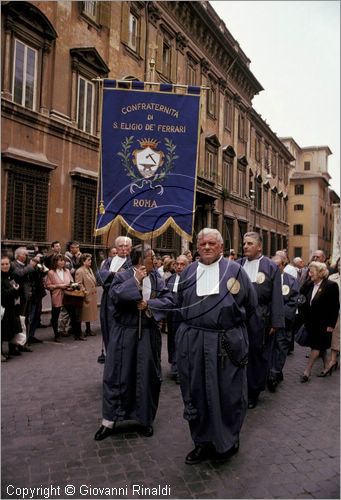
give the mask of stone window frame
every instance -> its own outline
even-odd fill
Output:
[[[238,141],[244,144],[247,143],[248,136],[247,127],[247,116],[245,111],[241,110],[239,110],[238,119]]]
[[[233,99],[230,95],[226,94],[225,93],[224,104],[224,128],[230,132],[232,131],[233,127]]]
[[[12,75],[12,83],[11,87],[12,95],[12,99],[14,103],[36,112],[37,104],[38,71],[39,53],[37,49],[17,38],[14,38],[14,57]],[[17,87],[16,85],[17,63],[17,52],[19,48],[19,45],[23,46],[24,50],[22,73],[20,103],[16,98],[16,91]],[[31,51],[34,55],[33,83],[32,103],[27,103],[29,96],[29,91],[27,91],[27,86],[28,68],[27,70],[29,56],[28,51]]]
[[[36,80],[35,84],[36,88],[35,103],[33,109],[23,106],[31,111],[38,112],[45,114],[49,114],[49,94],[51,87],[48,83],[50,76],[52,61],[52,51],[55,41],[58,36],[53,26],[46,16],[34,5],[28,2],[9,2],[1,8],[4,18],[4,30],[5,34],[3,43],[4,63],[2,79],[2,96],[17,105],[22,105],[14,102],[13,87],[13,83],[15,70],[15,46],[16,40],[31,48],[37,52],[36,71]]]
[[[262,141],[260,136],[256,132],[255,137],[255,159],[257,163],[261,163],[261,145]]]
[[[198,78],[198,69],[199,61],[194,58],[190,53],[187,53],[186,58],[186,84],[190,86],[197,86]],[[194,76],[194,82],[190,75]]]
[[[177,83],[177,66],[176,62],[177,56],[176,42],[176,38],[175,34],[169,27],[164,24],[160,24],[159,29],[157,36],[157,40],[156,59],[156,63],[155,68],[161,79],[166,82]],[[164,64],[165,47],[167,47],[169,54],[169,62],[168,71],[165,71]]]
[[[71,48],[70,51],[72,77],[71,82],[72,89],[71,94],[71,115],[73,125],[81,131],[89,135],[98,136],[100,129],[99,117],[100,113],[99,104],[99,86],[93,83],[91,80],[99,77],[105,78],[110,71],[106,64],[97,51],[96,47],[81,47],[79,48]],[[93,111],[91,131],[87,132],[78,126],[79,92],[79,83],[81,78],[90,83],[94,86]]]
[[[72,238],[80,242],[82,246],[86,245],[101,244],[102,240],[101,236],[97,237],[93,235],[94,226],[93,226],[96,215],[97,207],[97,188],[98,180],[97,176],[90,172],[87,174],[80,172],[76,169],[70,173],[72,184]]]
[[[218,179],[218,163],[219,147],[221,146],[219,140],[216,135],[213,135],[205,138],[205,153],[204,174],[204,178],[210,182],[217,183]]]
[[[211,89],[207,91],[207,97],[206,101],[207,103],[206,107],[207,111],[207,114],[211,119],[216,120],[218,116],[218,94],[219,90],[218,83],[215,77],[211,74],[208,77],[208,85]]]
[[[127,54],[138,61],[145,58],[145,50],[146,28],[144,15],[143,2],[134,1],[136,2],[122,2],[121,25],[121,43],[123,44]],[[132,16],[137,20],[136,42],[134,46],[131,41],[131,35],[130,24]]]
[[[50,180],[49,171],[32,166],[11,165],[8,174],[6,217],[6,234],[10,240],[17,240],[25,241],[31,239],[38,241],[46,241],[48,228],[47,206],[48,202],[48,188]],[[20,236],[15,229],[16,227],[20,227]]]
[[[109,29],[111,24],[111,2],[95,0],[93,1],[78,1],[78,6],[81,19],[89,25],[87,27],[96,29],[98,32],[103,27],[104,27]],[[91,7],[95,8],[93,12],[91,12]]]
[[[294,194],[297,195],[304,195],[304,184],[295,184],[294,189]]]
[[[294,224],[293,227],[293,235],[296,236],[302,236],[304,233],[303,224]]]

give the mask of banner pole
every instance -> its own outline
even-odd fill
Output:
[[[138,329],[138,340],[141,340],[142,338],[142,312],[143,311],[139,310]],[[141,251],[142,266],[144,263],[144,240],[142,240],[142,253]],[[142,281],[142,291],[143,289],[143,279]]]
[[[161,85],[162,83],[163,82],[146,81],[142,82],[146,85],[152,85],[150,86]],[[173,87],[186,88],[189,86],[185,84],[172,84]],[[132,81],[130,80],[116,80],[117,83],[122,83],[126,84],[128,83],[132,83]],[[196,86],[202,90],[210,90],[211,88],[212,87],[204,86]],[[91,80],[94,81],[101,81],[103,82],[107,79],[99,78],[95,78]]]

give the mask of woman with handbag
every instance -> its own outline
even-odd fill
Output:
[[[72,329],[75,339],[85,340],[81,334],[80,323],[77,317],[75,308],[65,303],[64,298],[64,292],[72,287],[73,279],[69,270],[65,268],[65,257],[61,254],[57,254],[52,257],[52,267],[48,273],[46,279],[46,288],[51,292],[52,315],[51,322],[54,333],[54,342],[61,343],[60,336],[58,332],[58,320],[62,305],[66,309],[70,317]]]
[[[321,356],[324,363],[324,371],[317,376],[325,376],[328,372],[326,352],[331,346],[332,333],[336,324],[339,312],[339,292],[337,283],[328,280],[328,270],[326,264],[314,261],[310,263],[309,268],[310,281],[301,289],[301,293],[305,296],[305,301],[301,306],[305,327],[308,333],[308,341],[311,351],[307,365],[300,379],[302,383],[308,382],[314,362]],[[328,373],[331,373],[331,369]]]
[[[82,321],[86,322],[86,328],[85,335],[92,336],[97,334],[91,330],[90,321],[96,321],[98,316],[97,305],[97,284],[95,276],[91,268],[92,262],[92,255],[88,253],[83,253],[80,258],[80,265],[81,267],[76,270],[75,278],[81,287],[81,288],[85,290],[85,297],[83,301],[79,319]]]
[[[1,257],[1,305],[4,309],[1,321],[1,361],[6,361],[12,355],[17,356],[21,354],[17,346],[12,342],[16,334],[20,333],[22,331],[19,317],[19,312],[16,307],[15,304],[16,299],[19,298],[19,285],[15,283],[12,277],[11,270],[10,260],[7,256]],[[3,342],[8,342],[8,354],[4,354],[2,347]]]

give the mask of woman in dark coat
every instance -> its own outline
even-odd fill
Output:
[[[309,334],[309,344],[311,351],[308,363],[300,380],[303,383],[308,381],[310,376],[313,365],[316,360],[321,354],[324,362],[324,370],[319,376],[325,376],[327,367],[326,350],[331,347],[332,333],[335,327],[337,321],[339,310],[339,295],[337,283],[328,280],[328,270],[326,264],[319,262],[312,262],[309,266],[309,271],[310,281],[301,289],[301,293],[305,296],[305,302],[302,306],[302,312],[304,320],[304,324]]]
[[[2,347],[2,342],[9,342],[9,354],[16,355],[20,354],[16,346],[11,343],[15,335],[21,331],[20,320],[15,305],[15,299],[19,297],[19,285],[16,284],[12,278],[10,260],[7,256],[1,257],[1,306],[6,309],[1,321],[1,347],[2,361],[6,360],[8,356],[4,354]]]

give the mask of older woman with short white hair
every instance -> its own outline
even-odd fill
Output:
[[[324,364],[324,369],[319,376],[324,376],[327,368],[326,350],[330,348],[331,344],[332,333],[335,327],[337,321],[339,310],[339,296],[337,283],[328,280],[328,270],[326,264],[315,261],[310,263],[309,268],[310,281],[301,289],[301,293],[305,296],[305,302],[302,306],[302,312],[304,320],[304,324],[309,334],[309,344],[311,351],[308,363],[300,379],[302,383],[308,382],[314,362],[318,359],[321,353]]]

